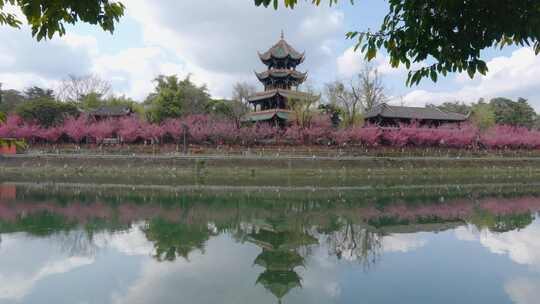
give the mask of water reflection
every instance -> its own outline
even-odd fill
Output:
[[[305,258],[298,250],[318,243],[317,239],[309,234],[304,228],[298,226],[296,230],[288,224],[286,219],[282,217],[277,219],[268,219],[265,221],[254,223],[251,229],[247,236],[248,240],[262,249],[261,253],[255,259],[254,264],[261,266],[265,269],[258,277],[256,283],[262,285],[276,297],[280,304],[282,299],[291,289],[301,287],[301,278],[295,270],[298,267],[304,266]]]
[[[0,302],[44,303],[43,297],[59,291],[56,287],[87,281],[94,272],[112,267],[115,275],[107,284],[99,284],[100,291],[75,286],[73,294],[55,298],[58,303],[84,302],[95,303],[177,303],[179,292],[190,303],[230,302],[289,303],[310,303],[325,302],[356,303],[361,291],[367,302],[376,303],[400,300],[400,296],[409,295],[411,302],[421,302],[423,292],[418,285],[423,276],[410,278],[410,265],[428,277],[433,270],[429,259],[437,260],[441,284],[447,284],[461,266],[452,268],[455,262],[478,268],[477,276],[484,277],[482,272],[491,273],[494,281],[474,282],[465,280],[470,284],[481,284],[486,292],[461,302],[528,303],[537,296],[540,268],[540,222],[536,219],[540,206],[540,189],[510,185],[492,185],[467,188],[456,186],[425,189],[387,189],[379,194],[362,191],[221,192],[196,190],[180,192],[163,189],[56,187],[33,185],[1,185],[0,201]],[[381,282],[389,282],[399,277],[399,285],[413,284],[405,293],[397,289],[393,298],[371,292],[384,290]],[[456,292],[459,284],[446,286]],[[148,290],[150,277],[155,291]],[[204,293],[203,288],[213,288],[217,290]],[[482,245],[472,249],[465,244]],[[222,276],[235,276],[235,282]],[[164,275],[172,282],[163,282]],[[481,248],[488,249],[489,256]]]

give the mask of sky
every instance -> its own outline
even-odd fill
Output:
[[[237,81],[259,85],[253,72],[266,69],[257,56],[257,51],[265,51],[278,41],[283,29],[286,40],[298,50],[306,52],[306,60],[298,69],[309,73],[309,83],[321,91],[325,83],[337,80],[349,81],[365,64],[362,53],[353,51],[354,42],[345,38],[346,31],[377,29],[388,10],[387,2],[379,0],[357,0],[353,5],[343,0],[336,6],[323,5],[316,7],[303,0],[293,11],[282,7],[277,10],[255,6],[253,0],[123,0],[127,11],[112,35],[96,27],[84,24],[69,26],[67,34],[61,37],[56,36],[51,40],[39,42],[32,38],[28,28],[12,29],[5,26],[0,27],[0,81],[5,89],[22,89],[34,85],[56,89],[67,75],[95,74],[111,82],[116,94],[143,100],[154,88],[153,79],[160,74],[185,76],[190,75],[197,84],[205,84],[214,98],[227,98],[231,96],[233,86]],[[391,102],[414,106],[458,100],[468,103],[484,98],[499,96],[513,98],[526,97],[536,110],[540,111],[540,93],[536,88],[540,86],[540,58],[529,47],[511,47],[503,50],[489,49],[482,53],[490,70],[486,76],[478,75],[472,80],[465,74],[451,74],[435,83],[425,78],[419,86],[405,87],[407,72],[404,67],[391,68],[386,54],[381,51],[372,63],[380,72]]]

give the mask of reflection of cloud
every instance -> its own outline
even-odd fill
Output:
[[[114,249],[125,255],[149,255],[154,248],[146,239],[138,224],[132,230],[112,234],[104,232],[96,234],[92,240],[88,239],[83,231],[75,230],[65,234],[56,234],[46,238],[26,238],[23,233],[2,235],[2,247],[0,247],[0,300],[20,301],[30,292],[39,281],[45,280],[51,276],[68,273],[83,266],[89,265],[95,262],[96,250],[86,250],[85,248],[100,250]],[[11,267],[9,266],[17,261],[17,266]]]
[[[422,239],[419,239],[417,235],[413,234],[394,234],[392,235],[383,237],[382,243],[383,251],[388,252],[403,252],[403,253],[418,249],[422,247],[426,244],[426,240]]]
[[[41,266],[41,268],[31,273],[16,273],[5,275],[0,272],[0,299],[21,300],[33,287],[35,283],[51,275],[66,273],[83,266],[91,264],[95,261],[91,258],[81,257],[70,257],[61,260],[49,261],[45,264]]]
[[[322,246],[314,248],[307,261],[306,267],[296,269],[302,278],[302,290],[295,290],[300,293],[301,291],[302,300],[296,300],[296,297],[301,295],[292,293],[291,294],[286,302],[325,303],[335,303],[340,296],[342,291],[338,278],[338,266],[335,256],[329,255],[326,249]]]
[[[96,245],[101,248],[113,248],[123,254],[132,256],[133,255],[150,255],[154,249],[152,243],[148,241],[139,224],[136,224],[134,228],[127,232],[121,232],[113,234],[106,233],[98,234],[94,239]]]
[[[506,292],[510,297],[514,303],[519,304],[535,304],[539,302],[540,296],[540,279],[522,278],[517,278],[510,281],[506,283],[504,287]]]
[[[189,261],[178,259],[172,262],[158,262],[152,258],[143,262],[139,277],[125,292],[113,294],[111,302],[115,304],[160,303],[175,303],[179,301],[187,303],[269,303],[276,303],[276,298],[260,284],[255,284],[258,277],[265,269],[252,263],[262,249],[252,244],[238,244],[227,235],[212,237],[207,243],[205,253],[194,252]],[[285,297],[284,302],[328,303],[340,295],[340,287],[335,277],[335,268],[327,268],[328,264],[335,267],[334,257],[328,255],[324,247],[318,247],[306,262],[306,267],[298,267],[294,270],[302,277],[302,287],[291,290]]]
[[[460,226],[454,230],[455,235],[458,240],[467,241],[473,241],[477,240],[477,233],[476,229],[472,226]]]
[[[503,233],[495,233],[486,229],[479,232],[470,226],[467,228],[455,229],[456,237],[461,240],[478,241],[492,252],[498,254],[504,254],[509,256],[511,260],[517,263],[522,264],[540,267],[540,237],[540,224],[536,222],[521,230],[517,231],[511,231]]]

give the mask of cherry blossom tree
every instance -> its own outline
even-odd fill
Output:
[[[109,120],[101,120],[103,121],[95,122],[89,125],[87,130],[88,134],[91,138],[95,139],[96,143],[102,143],[105,138],[108,138],[112,136],[115,130],[115,125],[113,121]]]
[[[76,143],[79,144],[87,136],[89,132],[88,127],[87,118],[85,115],[81,115],[77,118],[73,117],[69,117],[64,120],[63,128],[63,132]]]

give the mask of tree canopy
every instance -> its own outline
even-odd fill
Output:
[[[50,98],[37,98],[39,99],[34,99],[21,104],[15,109],[16,113],[22,117],[26,121],[35,122],[44,127],[50,127],[61,124],[66,117],[79,115],[79,111],[76,106],[70,103],[63,103]]]
[[[482,129],[486,129],[496,124],[507,125],[531,128],[535,126],[537,116],[534,110],[525,98],[518,98],[517,101],[502,97],[496,97],[487,102],[481,99],[476,103],[469,105],[459,101],[451,102],[446,102],[438,106],[432,105],[427,106],[435,107],[448,112],[455,112],[463,114],[470,114],[473,122]]]
[[[485,74],[488,70],[486,63],[482,58],[481,50],[492,47],[504,47],[509,45],[532,46],[537,55],[540,51],[540,2],[535,0],[461,1],[429,0],[388,0],[389,10],[379,28],[374,31],[351,31],[345,36],[356,41],[355,49],[361,49],[368,60],[375,58],[379,50],[384,49],[388,52],[390,64],[394,67],[404,64],[409,70],[407,84],[417,84],[424,78],[428,77],[436,82],[439,75],[445,76],[450,72],[467,72],[471,78],[477,73]],[[273,6],[277,9],[280,2],[293,9],[299,0],[254,0],[256,5]],[[315,6],[325,2],[336,5],[337,0],[310,0]],[[423,67],[411,71],[412,63],[419,63]]]
[[[156,85],[155,92],[149,95],[145,102],[150,108],[150,117],[152,121],[162,121],[171,118],[175,118],[192,114],[202,114],[207,112],[210,100],[210,96],[207,90],[206,86],[198,86],[193,83],[189,76],[181,80],[175,75],[168,76],[160,75],[155,79]]]
[[[38,41],[46,38],[51,39],[55,34],[62,35],[66,33],[65,24],[74,24],[78,22],[82,22],[100,26],[104,30],[112,33],[115,29],[115,25],[124,14],[124,6],[121,2],[106,0],[87,0],[83,1],[79,0],[0,0],[0,26],[5,25],[18,28],[24,23],[14,14],[6,10],[8,5],[14,6],[20,9],[22,13],[26,18],[27,23],[31,26],[32,34]]]

